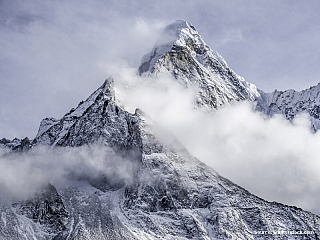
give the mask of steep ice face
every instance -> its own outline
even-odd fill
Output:
[[[249,83],[230,69],[225,61],[217,52],[210,49],[201,36],[191,24],[183,20],[179,20],[174,23],[167,26],[162,35],[151,52],[143,57],[139,72],[140,75],[152,77],[171,76],[186,87],[195,87],[199,92],[195,103],[197,107],[209,109],[217,108],[227,103],[244,100],[254,101],[261,96],[255,85]]]

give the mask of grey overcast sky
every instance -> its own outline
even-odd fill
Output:
[[[43,1],[39,0],[0,0],[0,137],[12,138],[35,137],[41,119],[48,117],[60,118],[80,101],[84,99],[103,83],[103,81],[119,67],[137,68],[143,55],[150,51],[160,32],[168,24],[178,19],[184,19],[193,24],[211,48],[218,51],[225,59],[231,68],[248,81],[255,84],[264,91],[283,90],[290,88],[301,90],[317,84],[320,80],[319,58],[320,54],[320,2],[316,0],[202,0],[194,1],[182,0],[174,1],[130,0],[126,1],[118,0],[68,0]]]

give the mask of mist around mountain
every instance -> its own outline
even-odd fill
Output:
[[[136,106],[144,110],[154,119],[174,133],[190,152],[223,175],[260,196],[272,201],[274,200],[302,207],[318,213],[319,181],[317,174],[319,168],[317,144],[319,140],[319,134],[315,133],[319,119],[317,112],[319,105],[319,95],[318,86],[299,92],[292,90],[267,93],[246,81],[229,68],[225,60],[215,51],[209,48],[201,36],[190,23],[182,20],[167,26],[159,40],[155,45],[151,52],[143,57],[139,71],[142,79],[135,75],[136,70],[119,71],[117,87],[121,89],[122,95],[131,110]],[[151,65],[147,69],[145,66],[149,61]],[[201,110],[194,112],[193,107]],[[162,53],[163,57],[159,59]]]
[[[138,71],[120,69],[118,74],[108,79],[92,94],[60,119],[47,118],[42,121],[37,136],[33,139],[1,139],[1,175],[0,179],[2,196],[0,235],[6,239],[24,238],[29,239],[216,239],[318,239],[320,218],[311,212],[303,211],[300,207],[317,213],[319,190],[317,151],[318,134],[314,123],[318,118],[311,109],[318,103],[316,88],[302,94],[291,92],[290,99],[285,102],[279,100],[288,93],[265,93],[246,81],[231,70],[219,54],[208,47],[200,35],[190,23],[180,20],[166,27],[164,35],[151,52],[144,57]],[[273,200],[298,207],[280,204]],[[243,186],[258,196],[251,194]]]

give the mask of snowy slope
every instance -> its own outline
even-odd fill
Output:
[[[41,124],[39,134],[31,143],[33,149],[39,145],[46,145],[58,147],[75,147],[87,144],[97,143],[110,146],[120,154],[133,153],[131,160],[138,163],[139,168],[135,169],[133,182],[129,184],[121,184],[110,186],[108,179],[99,178],[94,181],[80,181],[72,180],[63,186],[49,186],[28,200],[9,205],[1,204],[0,239],[199,239],[317,239],[320,233],[320,217],[298,208],[264,200],[251,194],[247,191],[226,179],[194,157],[169,134],[159,128],[141,110],[136,110],[135,114],[128,113],[117,103],[114,95],[112,78],[108,80],[89,97],[61,119],[50,124]],[[310,235],[294,235],[290,234],[272,235],[272,231],[300,231],[311,231]],[[271,234],[264,235],[257,231],[269,231]]]

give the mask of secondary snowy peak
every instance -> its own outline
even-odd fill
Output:
[[[255,85],[249,83],[229,68],[226,62],[217,52],[210,49],[196,29],[189,23],[183,20],[179,20],[167,26],[151,52],[143,57],[141,64],[138,70],[140,75],[152,77],[171,76],[186,87],[195,87],[199,92],[196,101],[197,107],[201,107],[212,109],[233,101],[237,101],[246,100],[253,101],[259,98],[260,94]]]
[[[136,133],[138,131],[135,116],[130,114],[122,109],[122,105],[115,99],[114,83],[113,78],[108,78],[101,87],[100,87],[84,101],[81,101],[77,107],[72,109],[59,120],[45,119],[41,122],[38,134],[31,144],[35,145],[66,146],[79,146],[101,140],[105,143],[117,149],[130,149],[134,145],[139,145],[139,139]]]
[[[316,130],[320,129],[320,83],[317,85],[301,91],[296,91],[292,89],[284,91],[278,91],[276,90],[270,93],[262,93],[257,105],[257,109],[262,112],[272,117],[275,114],[283,114],[287,119],[291,121],[297,114],[305,112],[310,115],[312,129],[316,131]]]

